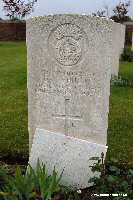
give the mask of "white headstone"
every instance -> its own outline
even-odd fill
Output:
[[[120,58],[123,51],[125,43],[125,36],[126,26],[122,24],[120,24]]]
[[[88,159],[96,156],[100,156],[103,151],[106,155],[107,147],[107,138],[108,118],[109,106],[111,58],[112,54],[112,38],[114,23],[110,20],[93,16],[79,15],[67,15],[51,15],[42,17],[38,17],[27,20],[27,38],[28,60],[28,93],[29,103],[28,107],[29,111],[29,128],[31,153],[29,162],[35,167],[37,163],[38,158],[44,162],[48,161],[49,171],[50,175],[54,165],[60,174],[65,166],[64,177],[62,181],[65,185],[72,185],[73,188],[88,187],[88,180],[92,175],[89,165],[93,162]],[[72,181],[73,172],[75,176]],[[82,176],[82,182],[80,178]]]
[[[123,51],[125,40],[125,25],[120,24],[118,23],[114,23],[113,39],[112,52],[112,59],[111,74],[114,75],[118,76],[119,68],[119,62],[121,55]]]

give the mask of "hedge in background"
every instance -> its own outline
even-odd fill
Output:
[[[0,41],[22,41],[26,40],[26,22],[21,20],[14,21],[2,20],[0,22]]]

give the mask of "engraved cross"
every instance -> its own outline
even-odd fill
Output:
[[[65,97],[65,114],[63,115],[53,115],[53,117],[60,118],[64,118],[65,120],[65,135],[68,136],[68,130],[69,126],[68,125],[68,121],[69,119],[73,119],[78,120],[82,118],[82,116],[77,115],[73,116],[69,115],[68,110],[69,102],[69,98]]]

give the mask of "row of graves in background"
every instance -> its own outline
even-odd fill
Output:
[[[27,35],[28,69],[28,119],[30,150],[30,155],[29,162],[34,169],[36,169],[38,158],[42,162],[47,164],[48,175],[51,175],[55,166],[58,173],[60,174],[64,168],[64,175],[61,181],[61,184],[75,188],[84,188],[89,186],[88,180],[95,175],[99,177],[100,173],[91,173],[91,167],[95,162],[90,157],[100,157],[102,152],[106,155],[107,149],[107,135],[109,107],[110,85],[111,74],[118,74],[119,58],[124,46],[125,28],[123,25],[117,24],[110,20],[105,18],[83,15],[52,15],[41,17],[37,17],[27,20]]]

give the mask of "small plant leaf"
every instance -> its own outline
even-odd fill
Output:
[[[116,177],[109,175],[107,179],[109,182],[115,182],[116,181]]]
[[[89,180],[88,183],[92,183],[97,184],[98,183],[100,179],[99,178],[94,176],[94,177]]]
[[[119,169],[115,171],[115,175],[117,176],[120,175],[121,170]]]
[[[99,157],[93,157],[89,160],[99,160]]]
[[[129,169],[129,173],[133,176],[133,170]]]
[[[109,169],[110,171],[114,171],[113,172],[118,170],[118,168],[114,166],[110,166]]]
[[[109,159],[112,161],[110,162],[117,163],[118,161],[118,160],[114,158]]]

